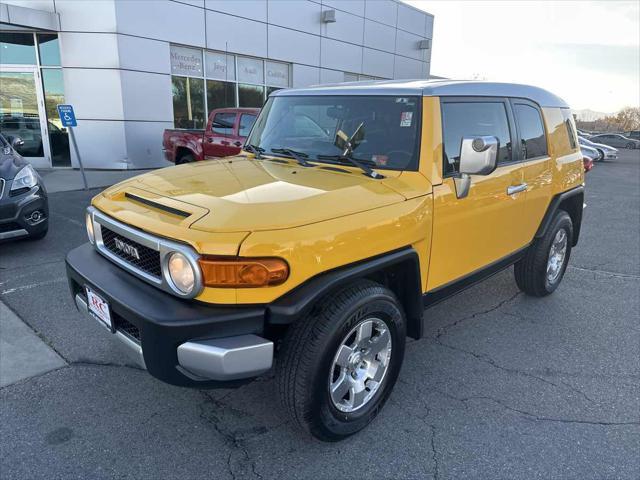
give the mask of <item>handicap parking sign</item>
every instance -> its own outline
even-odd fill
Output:
[[[72,105],[67,105],[61,104],[57,106],[58,113],[63,127],[76,127],[77,123],[74,111]]]

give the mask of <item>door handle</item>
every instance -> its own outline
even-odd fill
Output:
[[[208,138],[208,143],[214,143],[214,138]]]
[[[235,141],[237,142],[234,142],[234,145],[237,147],[241,147],[242,145],[243,144],[239,141]]]
[[[523,184],[513,186],[509,186],[507,189],[507,194],[509,195],[513,195],[527,190],[528,185],[525,183],[521,183]]]

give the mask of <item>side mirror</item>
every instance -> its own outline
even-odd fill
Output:
[[[496,169],[499,149],[499,141],[497,137],[491,136],[477,136],[475,137],[463,137],[462,141],[458,177],[454,179],[456,187],[456,192],[457,198],[463,198],[468,195],[471,183],[471,179],[470,175],[489,175]]]

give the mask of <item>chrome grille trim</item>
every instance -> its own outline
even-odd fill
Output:
[[[95,238],[95,247],[98,252],[120,267],[141,279],[167,292],[182,298],[195,298],[201,291],[203,286],[202,275],[198,262],[199,256],[192,248],[187,245],[152,235],[122,223],[102,213],[94,207],[88,207],[87,212],[91,217],[93,223]],[[140,269],[113,253],[105,246],[102,235],[102,226],[123,237],[160,253],[160,263],[162,274],[159,278]],[[174,252],[180,252],[187,258],[195,272],[195,285],[193,291],[186,295],[174,288],[168,274],[167,264],[169,255]]]

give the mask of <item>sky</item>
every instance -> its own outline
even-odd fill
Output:
[[[431,65],[431,74],[450,78],[477,79],[531,84],[545,88],[565,99],[573,109],[589,109],[600,112],[613,113],[626,106],[640,106],[640,0],[624,1],[609,0],[593,1],[523,1],[403,0],[407,3],[435,15]]]

